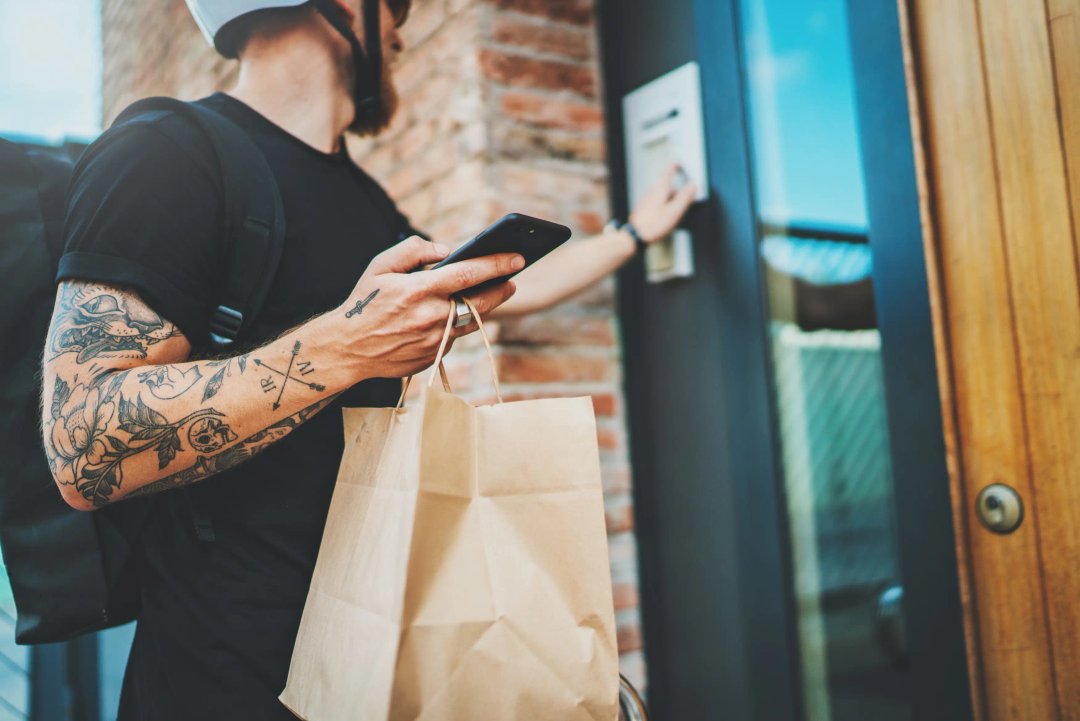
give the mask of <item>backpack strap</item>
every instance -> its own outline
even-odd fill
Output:
[[[285,221],[283,205],[277,184],[263,153],[240,127],[220,113],[198,104],[165,97],[152,97],[134,103],[121,113],[110,129],[138,124],[153,124],[163,132],[173,137],[167,116],[180,115],[194,122],[212,143],[217,157],[223,192],[223,213],[225,225],[225,246],[222,250],[223,271],[219,277],[217,303],[209,321],[209,339],[211,346],[218,350],[228,350],[249,327],[260,311],[277,271],[284,244]],[[216,537],[212,520],[192,489],[186,489],[185,494],[193,518],[196,536],[201,542],[213,542]]]
[[[261,309],[278,268],[284,243],[285,223],[283,205],[274,176],[262,152],[239,126],[221,114],[202,105],[165,97],[152,97],[133,103],[114,121],[113,128],[138,124],[156,124],[170,115],[182,115],[195,123],[212,143],[217,157],[223,189],[223,209],[226,243],[222,253],[224,268],[219,277],[217,303],[209,322],[209,341],[217,350],[228,350],[247,329]],[[160,129],[169,134],[169,123],[160,123]]]

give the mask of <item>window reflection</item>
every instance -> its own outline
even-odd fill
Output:
[[[68,687],[68,681],[50,674],[34,670],[33,654],[64,653],[59,645],[43,647],[20,646],[15,643],[16,608],[6,570],[0,562],[0,721],[31,719],[31,693],[59,696],[68,700],[69,708],[85,708],[84,703],[88,699],[76,698],[79,690]],[[97,647],[96,659],[80,659],[80,663],[87,662],[92,666],[78,670],[97,678],[96,706],[101,716],[84,718],[116,719],[123,674],[134,633],[134,623],[124,626],[95,634],[92,641]],[[43,718],[40,712],[35,718]],[[54,721],[51,717],[43,721]]]
[[[741,4],[748,81],[755,199],[759,217],[761,258],[769,300],[774,389],[800,651],[804,706],[808,719],[846,721],[909,719],[897,556],[893,519],[891,467],[880,348],[873,298],[872,232],[868,230],[844,0],[743,0]]]

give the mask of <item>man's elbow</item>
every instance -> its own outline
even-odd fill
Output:
[[[87,499],[76,487],[74,484],[62,482],[56,479],[54,479],[64,502],[71,508],[78,511],[93,511],[103,506],[100,504],[96,504]]]

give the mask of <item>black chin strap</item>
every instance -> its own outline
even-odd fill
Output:
[[[335,6],[332,0],[315,0],[314,4],[319,13],[350,43],[353,60],[355,80],[354,99],[356,110],[356,120],[362,123],[369,118],[375,118],[379,115],[381,103],[381,83],[382,65],[380,19],[380,0],[363,0],[363,14],[365,37],[365,44],[361,44],[340,9]]]

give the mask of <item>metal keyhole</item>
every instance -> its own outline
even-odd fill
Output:
[[[984,526],[995,533],[1006,534],[1013,532],[1021,523],[1023,519],[1023,503],[1018,493],[1008,485],[997,483],[985,487],[978,495],[975,503],[977,515]]]

